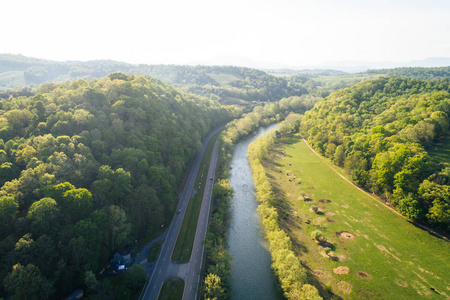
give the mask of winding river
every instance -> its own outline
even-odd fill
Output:
[[[257,300],[266,299],[284,299],[277,289],[275,280],[271,266],[271,258],[267,243],[263,237],[260,219],[257,210],[257,205],[251,171],[247,156],[247,151],[249,144],[269,130],[275,127],[276,125],[265,128],[261,128],[254,134],[240,141],[234,148],[231,164],[230,183],[235,192],[231,202],[231,222],[228,231],[228,242],[229,248],[232,258],[231,273],[232,277],[231,288],[233,295],[233,299]]]

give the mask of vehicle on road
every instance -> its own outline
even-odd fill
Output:
[[[180,214],[181,212],[181,208],[179,208],[177,212],[177,214]]]

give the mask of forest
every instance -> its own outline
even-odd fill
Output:
[[[200,148],[203,137],[212,129],[237,116],[234,109],[222,106],[217,102],[178,90],[156,79],[120,73],[113,73],[97,80],[81,79],[65,83],[47,83],[39,86],[32,97],[22,96],[0,99],[0,236],[0,279],[0,298],[15,299],[59,299],[68,295],[75,287],[86,286],[87,299],[127,299],[136,287],[134,276],[141,271],[136,267],[134,272],[129,272],[130,279],[114,286],[108,279],[96,277],[115,251],[134,244],[136,238],[150,234],[162,225],[170,222],[177,204],[177,193],[192,158]]]
[[[301,83],[270,75],[265,72],[250,68],[227,66],[197,66],[129,64],[121,62],[105,60],[100,60],[84,62],[75,61],[63,62],[50,61],[32,58],[19,55],[13,55],[1,54],[0,59],[0,89],[12,89],[16,87],[22,88],[35,86],[47,82],[65,82],[81,78],[93,79],[103,77],[114,72],[119,72],[130,74],[148,75],[177,87],[181,87],[192,93],[228,103],[246,105],[252,101],[277,101],[283,97],[300,96],[308,92]]]
[[[423,80],[432,79],[444,79],[450,77],[450,67],[437,67],[433,68],[413,67],[404,67],[402,68],[387,69],[369,70],[366,72],[369,74],[378,74],[388,76],[393,76],[414,78]]]
[[[330,159],[337,165],[345,168],[353,181],[361,187],[378,195],[397,208],[399,212],[408,219],[425,223],[441,230],[450,231],[450,169],[447,164],[436,159],[429,153],[429,149],[449,134],[450,94],[450,79],[422,81],[417,79],[394,77],[381,77],[376,79],[363,82],[349,88],[337,91],[315,105],[313,109],[306,113],[301,125],[301,133],[316,150]]]

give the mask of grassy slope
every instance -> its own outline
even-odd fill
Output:
[[[336,75],[318,76],[320,77],[313,78],[313,80],[329,84],[343,82],[358,82],[376,78],[377,78],[384,75],[382,74],[367,74],[364,73],[360,74],[354,74]]]
[[[231,82],[238,80],[239,80],[243,79],[232,74],[225,74],[227,73],[218,74],[210,73],[209,76],[215,80],[222,86],[226,85]]]
[[[322,291],[326,290],[325,286],[331,283],[332,291],[345,299],[375,298],[404,299],[444,299],[450,297],[450,265],[447,260],[450,253],[450,244],[416,227],[354,187],[332,171],[324,160],[318,157],[297,137],[288,141],[279,152],[275,153],[274,160],[266,162],[268,173],[273,179],[279,200],[283,199],[280,210],[281,225],[289,234],[293,240],[297,253],[310,270]],[[311,231],[320,229],[334,251],[334,256],[340,258],[334,261],[321,255],[322,248],[310,238]],[[354,239],[347,239],[341,236],[336,236],[336,232],[345,230],[354,235]],[[344,266],[349,268],[348,274],[335,274],[333,269]],[[309,211],[312,204],[320,207],[321,213],[315,214]],[[370,278],[361,278],[356,272],[366,272]],[[307,201],[299,199],[302,194],[311,199]],[[437,294],[431,288],[442,294]]]
[[[205,186],[207,178],[210,163],[213,149],[220,132],[211,138],[206,148],[194,186],[194,187],[198,192],[190,200],[185,213],[182,224],[172,255],[173,260],[178,263],[185,263],[189,262],[191,256],[193,244],[195,239],[195,235]]]
[[[23,75],[23,71],[6,71],[0,73],[0,90],[5,89],[11,89],[15,87],[16,86],[24,86],[26,85],[25,80]]]

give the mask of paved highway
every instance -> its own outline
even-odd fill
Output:
[[[204,152],[209,141],[212,136],[225,127],[222,126],[210,132],[204,141],[201,151],[197,154],[183,192],[181,194],[179,204],[177,208],[181,213],[176,213],[168,230],[166,238],[162,246],[160,254],[152,274],[141,299],[150,300],[156,300],[164,282],[168,279],[174,277],[178,277],[185,280],[185,292],[182,299],[196,299],[198,283],[200,279],[200,271],[202,266],[204,249],[201,243],[205,239],[208,222],[212,191],[213,180],[207,180],[202,205],[198,222],[196,235],[192,254],[190,262],[185,264],[180,265],[173,262],[171,258],[172,254],[188,202],[191,197],[194,185]],[[216,142],[214,149],[210,166],[208,173],[208,178],[214,177],[218,154],[218,147]]]
[[[202,243],[206,236],[209,219],[212,195],[212,191],[215,173],[218,157],[218,143],[216,142],[213,152],[207,178],[212,178],[212,180],[208,179],[206,183],[202,204],[197,227],[193,250],[189,264],[188,272],[184,278],[185,282],[185,289],[183,297],[183,300],[193,300],[197,299],[197,288],[199,287],[201,271],[203,266],[204,250]]]

